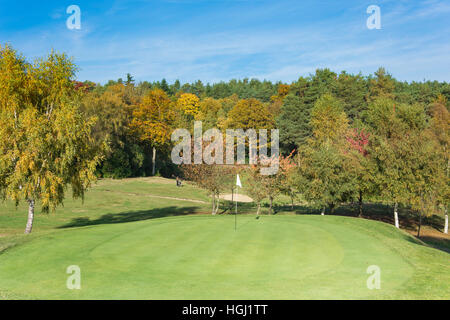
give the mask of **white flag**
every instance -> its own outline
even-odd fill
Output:
[[[236,185],[240,187],[241,189],[242,187],[241,181],[239,175],[239,173],[237,176]]]

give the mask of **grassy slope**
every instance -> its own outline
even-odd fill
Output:
[[[386,224],[366,220],[332,216],[265,216],[258,220],[250,215],[238,217],[239,229],[235,233],[233,216],[214,217],[203,216],[169,217],[173,215],[208,212],[210,204],[151,197],[150,193],[179,198],[188,198],[204,201],[208,200],[205,194],[192,187],[176,188],[169,180],[139,179],[120,181],[104,180],[90,192],[84,206],[77,202],[67,201],[65,208],[52,215],[38,215],[35,232],[31,237],[16,235],[0,238],[0,250],[7,248],[0,256],[0,298],[12,299],[21,298],[108,298],[117,299],[124,298],[151,299],[156,298],[235,299],[370,298],[426,298],[449,299],[450,270],[448,254],[422,245],[410,236]],[[0,234],[22,232],[26,215],[6,205],[0,213]],[[65,286],[66,268],[74,263],[82,268],[82,291],[69,291]],[[366,285],[366,267],[373,264],[381,266],[382,278],[382,290],[367,290]]]
[[[80,226],[93,224],[114,223],[148,219],[167,216],[197,213],[209,213],[209,199],[205,191],[186,185],[182,188],[177,188],[174,181],[161,178],[142,178],[136,179],[112,180],[108,179],[99,181],[87,194],[84,203],[80,200],[72,200],[69,192],[63,207],[58,208],[55,213],[42,214],[37,210],[34,227],[34,231],[42,231],[67,226]],[[27,216],[27,208],[24,203],[16,209],[12,202],[0,203],[0,235],[19,234],[24,232]],[[167,197],[186,199],[191,199],[201,202],[196,202],[167,199]],[[154,197],[156,195],[164,198]]]

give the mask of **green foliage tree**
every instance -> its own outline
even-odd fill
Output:
[[[370,104],[366,120],[371,129],[372,134],[370,140],[368,150],[376,165],[374,169],[374,183],[377,187],[379,195],[387,201],[394,203],[394,212],[395,226],[399,227],[397,207],[399,202],[411,206],[423,214],[422,206],[433,188],[433,179],[429,175],[436,170],[435,166],[434,153],[430,149],[433,143],[426,135],[427,120],[423,106],[418,104],[414,105],[398,104],[387,98],[380,98]]]
[[[131,87],[127,87],[122,84],[109,85],[105,90],[96,90],[82,94],[82,111],[89,117],[95,117],[98,119],[92,129],[92,136],[97,145],[101,145],[107,141],[109,147],[104,159],[98,169],[102,177],[122,178],[144,174],[143,167],[146,155],[142,146],[137,136],[129,129],[132,118],[133,105],[140,101]]]
[[[348,120],[343,110],[341,102],[337,99],[329,94],[324,94],[316,103],[311,113],[311,124],[313,136],[308,142],[301,146],[297,155],[298,171],[298,175],[297,182],[299,191],[303,194],[304,198],[318,208],[322,208],[322,215],[328,205],[332,214],[337,205],[349,198],[354,191],[354,177],[349,174],[349,163],[344,155],[345,135],[348,129]]]
[[[365,78],[361,74],[355,75],[349,74],[345,72],[340,73],[336,85],[336,89],[334,93],[343,103],[344,110],[349,118],[352,122],[360,119],[363,113],[367,108],[367,102],[366,97],[368,93],[368,84]]]
[[[276,120],[277,126],[280,131],[280,142],[283,153],[290,153],[293,149],[298,149],[299,146],[306,142],[307,139],[311,137],[312,131],[310,124],[310,110],[300,97],[290,93],[284,100],[281,109],[281,113]]]
[[[431,139],[435,140],[436,144],[436,149],[431,151],[433,153],[438,153],[440,160],[440,170],[435,181],[441,185],[436,190],[436,200],[438,204],[444,212],[444,233],[448,234],[448,207],[450,196],[450,152],[449,148],[450,138],[450,114],[446,106],[447,100],[442,94],[431,104],[430,111],[431,115],[430,132]]]
[[[375,73],[375,77],[369,77],[368,81],[370,86],[368,87],[369,91],[368,100],[373,101],[379,98],[394,99],[395,97],[395,82],[391,75],[383,68],[379,68]]]
[[[363,201],[366,196],[375,194],[375,188],[373,182],[374,165],[373,160],[367,150],[370,136],[370,134],[363,129],[354,128],[349,130],[346,136],[346,145],[344,148],[344,153],[345,159],[349,162],[347,174],[354,179],[355,185],[355,192],[358,199],[358,216],[363,217]]]

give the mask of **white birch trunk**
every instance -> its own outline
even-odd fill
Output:
[[[156,148],[153,148],[152,166],[152,176],[155,176],[156,172]]]
[[[35,202],[34,200],[29,200],[28,218],[25,231],[25,234],[30,234],[32,230],[34,218],[34,214]]]
[[[398,203],[395,203],[394,207],[394,211],[395,227],[398,228],[399,228],[398,210]]]
[[[448,215],[447,208],[445,208],[445,220],[444,233],[447,234],[448,234]]]

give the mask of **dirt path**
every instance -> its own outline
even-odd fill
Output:
[[[164,196],[160,196],[151,194],[143,193],[133,193],[125,192],[115,191],[104,189],[102,190],[105,191],[115,193],[119,193],[128,195],[133,196],[142,196],[155,198],[164,199],[181,201],[185,201],[189,202],[198,203],[207,204],[208,202],[201,200],[190,199],[173,197]]]
[[[133,196],[143,196],[155,198],[172,200],[183,201],[198,203],[207,204],[208,202],[201,200],[190,199],[184,198],[171,197],[167,196],[162,196],[145,193],[133,193],[116,191],[105,189],[102,190],[104,191],[125,194]],[[245,203],[249,203],[253,202],[253,199],[245,195],[239,194],[237,196],[237,202]],[[236,201],[236,195],[234,195],[234,199],[232,195],[233,194],[223,194],[225,195],[220,195],[220,199],[225,200],[232,201],[230,200]]]
[[[144,194],[142,195],[155,198],[166,199],[173,200],[184,201],[198,203],[200,203],[204,204],[209,203],[201,200],[188,199],[182,198],[171,197],[163,196],[159,196],[148,194]],[[136,194],[139,195],[141,194]]]

